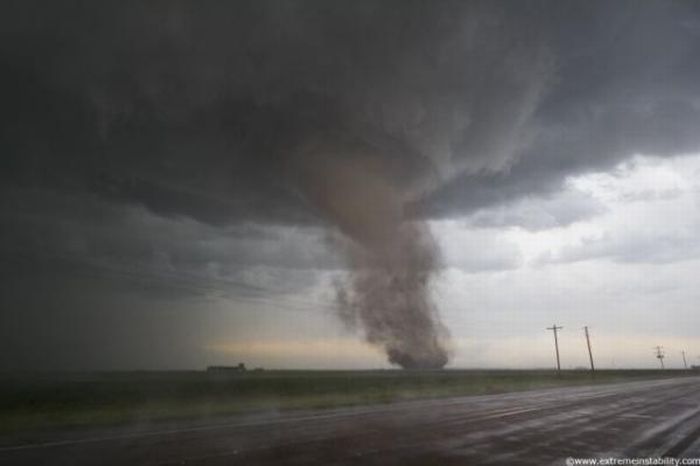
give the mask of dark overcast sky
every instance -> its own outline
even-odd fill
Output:
[[[206,344],[216,339],[240,340],[256,331],[272,340],[300,333],[293,313],[328,305],[333,274],[343,273],[345,265],[332,245],[335,228],[310,182],[326,165],[356,161],[357,153],[372,153],[387,183],[401,192],[409,217],[433,221],[473,219],[474,213],[560,192],[568,178],[609,170],[638,153],[663,159],[700,151],[700,8],[696,2],[662,1],[257,1],[226,2],[97,2],[7,1],[0,6],[0,369],[199,367],[213,361]],[[532,228],[532,216],[481,219],[470,225]],[[597,212],[595,206],[570,198],[564,225]],[[333,325],[319,309],[317,331],[320,335]],[[305,159],[310,147],[319,149],[328,162]],[[269,322],[278,320],[285,324],[271,331]]]

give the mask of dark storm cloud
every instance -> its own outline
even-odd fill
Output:
[[[611,168],[621,160],[636,153],[663,156],[694,152],[700,148],[700,100],[700,34],[698,5],[691,2],[561,2],[542,17],[542,26],[551,32],[547,39],[556,57],[557,77],[533,118],[535,130],[531,144],[517,155],[518,161],[509,171],[484,177],[467,174],[457,178],[420,203],[417,209],[423,215],[451,216],[481,207],[512,200],[528,194],[541,194],[558,190],[566,177],[586,172]]]
[[[316,228],[269,227],[251,224],[239,224],[224,228],[204,224],[185,217],[164,217],[156,215],[142,207],[116,204],[93,195],[78,197],[62,193],[37,190],[6,189],[1,205],[6,213],[0,220],[0,253],[29,261],[40,268],[50,267],[56,274],[100,275],[143,285],[150,290],[164,289],[168,293],[176,292],[202,294],[209,292],[259,295],[290,291],[287,286],[268,287],[244,277],[245,270],[251,267],[304,270],[339,268],[339,261],[328,249],[326,235]]]
[[[4,173],[11,180],[22,183],[56,186],[144,204],[162,214],[185,214],[210,223],[226,223],[248,218],[274,222],[310,221],[315,217],[298,185],[297,165],[292,159],[299,146],[317,138],[379,149],[395,180],[421,188],[454,169],[474,171],[498,169],[508,164],[547,80],[549,57],[533,26],[495,5],[421,2],[404,3],[252,2],[223,5],[219,3],[81,4],[28,3],[6,6],[3,28],[4,83],[3,140],[6,150]]]
[[[315,221],[314,210],[298,187],[292,154],[299,143],[319,137],[348,140],[380,149],[397,178],[432,193],[416,195],[419,215],[452,216],[527,193],[556,188],[565,175],[608,166],[636,151],[661,155],[698,149],[700,51],[697,6],[680,2],[401,2],[335,2],[137,3],[11,2],[4,5],[2,18],[3,170],[5,181],[96,193],[109,198],[144,204],[162,214],[184,214],[210,223],[228,223],[248,219],[278,223]]]

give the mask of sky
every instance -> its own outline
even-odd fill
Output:
[[[559,338],[563,368],[585,367],[589,361],[582,327],[589,326],[597,367],[658,367],[653,348],[663,344],[668,367],[700,363],[700,287],[700,71],[700,9],[695,2],[441,1],[296,1],[232,2],[5,2],[0,16],[0,370],[200,369],[213,364],[274,368],[553,367],[553,324],[563,326]]]

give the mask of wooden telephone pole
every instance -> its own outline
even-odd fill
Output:
[[[659,361],[662,369],[665,369],[664,361],[663,360],[665,356],[663,351],[663,347],[659,345],[658,345],[654,348],[656,351],[656,357]]]
[[[591,346],[588,326],[584,326],[583,328],[584,328],[587,345],[588,350],[591,369],[591,373],[595,372],[595,368],[594,363]]]
[[[558,345],[558,333],[557,335],[558,330],[560,330],[564,328],[553,323],[553,327],[548,327],[547,330],[552,330],[554,335],[555,347],[556,355],[557,367],[557,371],[559,375],[561,371],[560,358],[560,357]]]

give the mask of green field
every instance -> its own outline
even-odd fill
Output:
[[[325,408],[365,404],[386,403],[411,399],[496,393],[558,386],[616,382],[675,376],[692,375],[687,371],[619,370],[597,372],[594,378],[586,371],[565,371],[558,377],[554,371],[479,370],[409,371],[382,370],[378,371],[269,371],[225,374],[200,372],[113,372],[20,374],[0,374],[0,433],[5,434],[31,430],[67,428],[218,416],[253,411]]]

